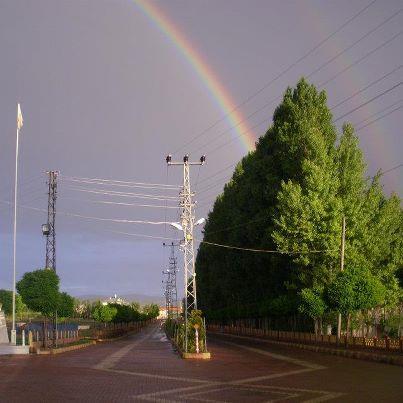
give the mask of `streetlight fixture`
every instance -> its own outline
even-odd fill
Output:
[[[50,233],[50,229],[48,224],[42,224],[41,229],[42,227],[42,233],[44,236],[48,236]]]
[[[183,231],[183,227],[178,223],[175,222],[171,222],[170,225],[176,229],[180,231]]]

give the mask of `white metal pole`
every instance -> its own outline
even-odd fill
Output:
[[[15,165],[15,178],[14,201],[14,222],[13,257],[13,287],[12,310],[12,324],[11,339],[11,343],[15,345],[16,343],[16,282],[16,242],[17,220],[17,200],[18,178],[18,166],[19,144],[19,125],[17,124],[16,148]]]

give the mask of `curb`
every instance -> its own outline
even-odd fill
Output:
[[[208,332],[212,334],[231,336],[237,338],[241,338],[263,342],[286,346],[293,347],[314,352],[325,353],[333,355],[356,359],[376,362],[399,366],[403,366],[403,355],[396,356],[353,350],[344,350],[312,345],[297,343],[285,342],[263,338],[235,335],[230,333],[216,332]]]
[[[96,341],[90,341],[90,342],[79,344],[72,345],[64,347],[56,348],[52,348],[48,350],[44,350],[38,349],[35,354],[42,355],[53,355],[76,350],[88,347],[96,344]]]
[[[211,359],[211,354],[210,352],[204,353],[189,353],[181,352],[178,348],[178,350],[180,353],[182,358],[185,359],[191,359],[202,360]]]
[[[175,347],[179,354],[182,359],[204,360],[212,359],[211,358],[211,354],[210,352],[200,353],[187,353],[182,351],[180,347],[176,343],[173,338],[171,338],[165,331],[165,334],[168,339],[174,347]]]
[[[39,349],[32,354],[45,355],[53,355],[76,350],[98,344],[99,343],[105,343],[117,341],[121,339],[125,338],[131,335],[138,333],[137,329],[136,331],[132,331],[125,334],[121,336],[115,338],[105,339],[95,339],[91,340],[86,343],[72,345],[64,347],[56,348],[52,348],[48,350],[43,350]]]

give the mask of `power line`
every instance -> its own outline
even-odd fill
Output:
[[[354,127],[358,127],[363,123],[367,121],[373,117],[382,113],[396,105],[400,104],[403,100],[403,99],[399,99],[399,100],[374,113],[370,115],[366,118],[353,124]]]
[[[169,206],[149,204],[126,203],[122,202],[106,201],[102,200],[100,201],[96,200],[82,199],[78,199],[69,197],[65,197],[62,199],[67,199],[77,201],[81,201],[99,204],[116,205],[128,206],[139,207],[161,208],[177,209],[177,206]]]
[[[400,164],[385,171],[381,172],[381,176],[385,175],[385,174],[395,170],[403,166],[403,163],[400,163]]]
[[[156,195],[125,192],[109,191],[94,189],[72,188],[67,188],[70,190],[83,192],[87,193],[100,194],[110,196],[124,197],[148,199],[159,200],[178,201],[179,199],[178,197],[170,196]]]
[[[201,183],[211,178],[216,176],[222,172],[223,172],[229,169],[230,168],[236,167],[237,163],[233,163],[214,174],[209,176],[204,179],[198,182]]]
[[[382,115],[376,119],[375,119],[364,125],[360,127],[355,130],[356,132],[360,131],[365,128],[382,119],[399,110],[402,109],[403,106],[399,106],[401,107],[396,108],[389,112]]]
[[[353,109],[345,113],[333,121],[335,122],[352,113],[364,106],[390,92],[401,85],[403,83],[399,81],[399,83],[377,95],[372,98],[364,103]],[[241,134],[216,147],[208,152],[210,155],[216,151],[220,149],[226,145],[232,142],[241,135],[244,133]],[[223,171],[232,167],[236,165],[235,163],[212,175],[204,179],[207,180],[217,175]],[[349,98],[346,99],[334,107],[328,109],[333,110],[337,106],[347,101]],[[206,188],[203,188],[204,191],[209,189],[210,187]],[[397,109],[389,113],[389,114],[395,111],[399,109],[398,107]],[[386,117],[388,114],[387,114],[382,117]],[[356,131],[361,130],[361,128],[356,130]],[[364,90],[363,88],[360,92]],[[358,93],[356,91],[355,95]]]
[[[205,241],[200,241],[198,242],[203,243],[209,245],[228,249],[232,249],[236,250],[253,252],[262,253],[269,253],[290,254],[297,254],[318,253],[322,253],[338,251],[338,249],[318,250],[295,251],[290,251],[272,250],[258,249],[250,248],[236,247],[238,246],[227,245],[216,243]]]
[[[258,95],[283,76],[294,67],[313,53],[350,23],[363,13],[378,0],[373,0],[344,23],[334,31],[303,55],[291,64],[285,69],[279,73],[271,80],[234,107],[230,111],[204,130],[198,134],[189,141],[185,143],[173,152],[175,153],[192,143],[197,139],[206,134],[210,130],[224,120],[236,110],[247,103]]]
[[[80,185],[87,184],[94,185],[107,186],[112,187],[110,186],[119,187],[131,188],[152,189],[167,191],[169,190],[178,191],[180,187],[168,187],[166,188],[158,186],[144,185],[138,185],[118,184],[102,182],[91,181],[71,180],[69,179],[65,181],[74,182],[75,185],[80,184]]]
[[[121,223],[147,224],[152,225],[157,225],[170,224],[170,222],[160,221],[135,220],[119,219],[109,218],[105,218],[93,216],[89,216],[78,214],[67,212],[62,212],[58,211],[56,215],[62,215],[66,216],[86,219],[99,221],[103,221]],[[40,208],[30,206],[22,205],[18,205],[19,208],[27,209],[35,211],[43,212],[47,213],[47,210]],[[9,204],[10,202],[0,200],[0,202]]]
[[[108,232],[116,233],[117,234],[121,234],[129,236],[133,236],[138,237],[156,239],[163,240],[167,240],[180,241],[180,239],[174,239],[166,237],[154,236],[143,234],[133,233],[129,233],[120,231],[116,231],[108,230]]]
[[[345,113],[334,120],[334,122],[336,122],[354,112],[366,105],[383,96],[397,88],[403,83],[401,82],[399,82],[399,83],[386,90],[379,94],[378,94],[362,104]]]
[[[382,173],[378,176],[382,176],[399,168],[403,166],[403,163],[400,164],[389,169],[385,171],[381,172]],[[211,203],[207,202],[204,202],[206,203],[199,204],[198,207],[199,208],[203,207]],[[375,175],[371,177],[368,179],[373,179],[378,175]],[[220,231],[224,231],[228,229],[229,228],[225,228],[221,230]],[[244,224],[245,225],[248,225],[250,222],[248,222]],[[244,225],[243,224],[238,225],[241,226]],[[208,200],[208,197],[207,199],[204,200]],[[217,232],[216,230],[214,233]],[[399,108],[402,108],[403,106],[402,107]],[[212,187],[214,187],[213,185]],[[252,222],[254,221],[250,221]]]
[[[320,66],[307,76],[307,78],[311,78],[310,77],[318,72],[328,65],[340,56],[351,49],[363,40],[369,36],[377,30],[399,14],[401,13],[402,9],[400,9],[384,20],[379,24],[378,25],[367,32],[357,40],[347,47],[342,50],[334,56],[332,57],[326,62]]]
[[[392,37],[361,57],[354,62],[347,66],[339,72],[330,78],[319,85],[318,86],[319,88],[324,86],[335,79],[342,74],[363,61],[377,51],[391,43],[394,40],[403,33],[402,29],[401,31],[400,31]]]
[[[330,107],[332,108],[329,108],[333,110],[335,109],[351,99],[357,95],[363,92],[369,88],[383,80],[402,68],[402,65],[399,65],[399,66],[395,68],[381,77],[373,81],[354,93],[348,97],[340,101],[336,104]]]
[[[81,177],[73,177],[62,175],[59,176],[63,179],[64,179],[72,181],[80,181],[90,183],[97,182],[101,182],[106,184],[108,183],[115,186],[119,186],[119,184],[136,185],[152,186],[163,187],[168,187],[172,188],[179,189],[179,187],[175,185],[165,184],[152,183],[140,182],[134,182],[118,180],[106,179],[95,178]]]
[[[192,151],[192,152],[196,152],[214,142],[228,132],[242,123],[248,120],[248,119],[264,109],[271,104],[282,97],[279,95],[265,103],[263,106],[254,111],[238,122],[234,125],[218,134],[214,139]],[[400,32],[388,40],[369,52],[365,55],[345,68],[329,79],[317,87],[322,87],[335,79],[340,75],[365,59],[380,49],[388,44],[392,41],[397,37],[403,33],[401,30]],[[249,131],[244,132],[239,134],[235,137],[231,139],[227,142],[217,148],[222,148],[224,145],[229,143],[240,137],[240,136],[245,134]],[[307,77],[310,77],[316,72],[323,67],[329,63],[326,62],[317,69],[310,73]],[[351,48],[350,46],[339,52],[338,57],[345,52]],[[373,29],[369,32],[372,33]],[[213,149],[214,152],[217,149]],[[209,151],[210,154],[213,151]],[[395,13],[392,17],[396,15]]]

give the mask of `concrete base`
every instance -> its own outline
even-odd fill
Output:
[[[182,359],[191,359],[202,360],[211,359],[211,354],[210,352],[200,353],[189,353],[183,352],[179,345],[177,345],[174,339],[169,337],[167,333],[166,335],[167,337],[173,345],[177,350]]]
[[[211,357],[211,356],[210,352],[204,353],[188,353],[182,352],[181,354],[183,359],[192,359],[201,360],[210,359]]]
[[[0,344],[0,355],[20,355],[29,354],[29,346],[17,346],[10,344]]]

